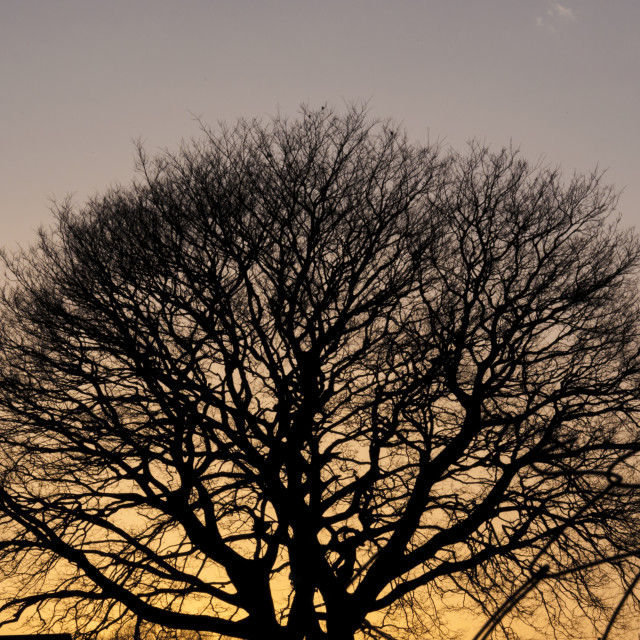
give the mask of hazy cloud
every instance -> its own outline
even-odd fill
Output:
[[[571,8],[566,7],[558,3],[554,3],[547,11],[548,15],[557,16],[562,19],[575,20],[575,16]]]
[[[536,24],[540,27],[546,27],[552,29],[556,23],[560,22],[575,21],[576,17],[572,9],[557,2],[548,1],[545,15],[536,18]]]

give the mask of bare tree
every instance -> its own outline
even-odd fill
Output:
[[[101,635],[101,640],[209,640],[220,637],[213,634],[205,632],[160,628],[156,625],[141,624],[143,622],[139,619],[134,622],[130,622]]]
[[[463,156],[409,143],[392,124],[371,122],[356,108],[344,114],[306,110],[298,121],[243,122],[153,159],[140,154],[139,181],[92,200],[78,211],[61,204],[56,231],[41,233],[37,247],[8,259],[1,307],[0,360],[0,568],[5,579],[2,610],[8,621],[35,611],[51,624],[70,620],[86,635],[138,618],[147,624],[254,640],[351,639],[357,634],[394,638],[417,611],[430,636],[445,635],[437,617],[447,602],[498,616],[507,634],[509,617],[542,610],[560,632],[570,630],[562,608],[568,600],[596,619],[602,612],[603,579],[632,580],[638,547],[637,428],[639,365],[637,281],[639,242],[611,220],[617,197],[595,174],[564,180],[557,170],[529,165],[511,148],[495,153],[475,144]]]

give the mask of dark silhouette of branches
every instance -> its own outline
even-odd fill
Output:
[[[607,473],[608,482],[600,492],[582,506],[580,510],[548,539],[545,545],[538,553],[530,567],[531,574],[522,585],[516,588],[511,594],[491,615],[472,640],[488,640],[496,629],[502,625],[504,620],[514,607],[526,597],[541,581],[579,574],[586,569],[622,560],[639,558],[640,547],[614,555],[606,555],[590,562],[586,565],[569,566],[550,574],[549,564],[539,564],[562,532],[575,522],[579,515],[594,505],[598,504],[601,497],[623,484],[624,480],[623,476],[615,472],[616,468],[625,461],[626,456],[622,456],[611,464]],[[603,635],[599,640],[606,640],[613,628],[616,620],[621,613],[624,605],[631,595],[640,577],[639,572],[626,587],[618,604],[613,611],[608,621]],[[637,489],[639,485],[635,482],[631,484],[627,483],[628,488]]]
[[[342,115],[306,109],[299,121],[241,122],[152,159],[140,149],[138,182],[95,198],[77,211],[67,202],[57,207],[57,229],[41,233],[36,247],[5,260],[7,268],[0,313],[0,567],[6,580],[0,611],[8,622],[35,613],[52,625],[64,621],[86,636],[141,620],[146,626],[227,637],[299,640],[400,637],[417,610],[430,636],[447,635],[438,617],[447,601],[490,617],[478,638],[509,629],[509,619],[544,613],[559,633],[571,633],[562,608],[569,600],[594,619],[613,614],[601,599],[605,579],[630,595],[637,581],[638,527],[638,241],[613,221],[617,195],[595,174],[564,179],[558,170],[529,165],[513,148],[495,152],[473,143],[464,155],[411,143],[390,124],[371,121],[357,108]]]

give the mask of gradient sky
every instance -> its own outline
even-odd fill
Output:
[[[327,103],[339,109],[349,102],[367,101],[371,115],[399,119],[414,140],[441,140],[460,150],[470,138],[478,138],[497,148],[513,141],[529,159],[563,167],[567,174],[607,168],[607,180],[623,191],[619,206],[625,225],[640,225],[640,0],[312,0],[0,0],[0,245],[12,250],[30,243],[38,226],[51,224],[50,199],[73,194],[77,203],[117,182],[127,183],[133,175],[134,139],[142,139],[149,152],[165,147],[175,150],[181,139],[199,135],[195,115],[210,124],[245,117],[295,114],[302,102],[316,108]]]
[[[133,139],[141,138],[151,153],[161,147],[176,148],[181,139],[198,135],[194,114],[210,124],[245,117],[296,113],[300,103],[341,107],[347,102],[368,101],[371,115],[399,119],[414,140],[440,140],[460,150],[474,136],[497,148],[513,141],[529,159],[563,167],[567,174],[606,167],[608,181],[624,191],[619,207],[626,225],[640,224],[640,0],[375,0],[0,0],[0,245],[12,249],[30,242],[38,226],[52,223],[48,200],[72,194],[77,203],[117,182],[128,183],[133,173]]]

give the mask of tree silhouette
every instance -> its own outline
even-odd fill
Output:
[[[636,559],[639,503],[635,486],[639,363],[636,237],[611,222],[617,198],[596,174],[564,180],[557,170],[529,165],[511,148],[495,153],[474,143],[464,155],[409,143],[394,125],[370,121],[358,108],[341,115],[323,108],[294,121],[244,122],[150,159],[140,151],[138,182],[95,198],[77,212],[68,202],[57,207],[58,225],[29,250],[5,259],[7,270],[1,304],[0,361],[0,563],[5,579],[2,611],[8,621],[36,611],[52,625],[65,621],[87,635],[136,618],[161,627],[251,639],[316,640],[400,634],[419,620],[432,637],[446,633],[435,620],[448,602],[501,618],[541,610],[560,631],[570,625],[561,616],[569,599],[595,618],[602,613],[602,577],[630,580]]]

